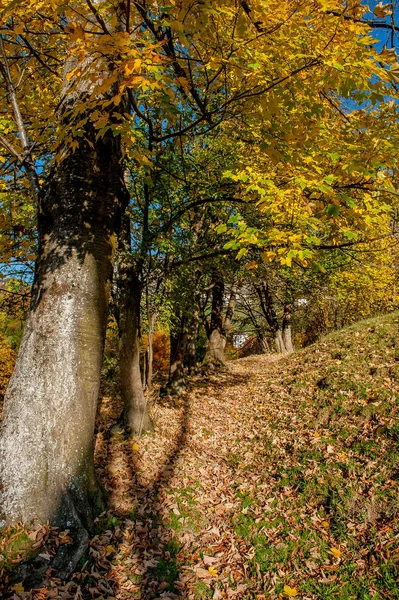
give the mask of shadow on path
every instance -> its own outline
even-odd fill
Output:
[[[167,454],[154,477],[149,482],[145,477],[145,472],[141,474],[140,455],[137,450],[140,445],[131,438],[126,438],[121,434],[107,440],[102,460],[107,461],[108,478],[105,482],[108,488],[119,485],[122,489],[112,497],[110,511],[114,517],[114,522],[118,523],[115,538],[118,542],[113,562],[115,566],[106,575],[109,585],[113,590],[116,598],[140,598],[140,600],[150,600],[165,594],[170,598],[178,598],[174,593],[176,584],[180,574],[178,558],[179,546],[165,520],[163,507],[159,495],[172,478],[178,465],[178,459],[186,444],[187,430],[190,417],[189,394],[184,394],[179,403],[181,414],[177,429]]]

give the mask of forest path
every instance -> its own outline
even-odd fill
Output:
[[[117,396],[101,398],[95,452],[97,470],[110,495],[109,511],[100,517],[84,564],[66,584],[51,576],[46,589],[22,592],[18,583],[6,597],[16,600],[157,600],[285,600],[290,597],[307,600],[399,600],[399,452],[399,314],[394,314],[355,324],[289,356],[255,356],[229,362],[229,370],[191,379],[190,388],[178,398],[153,396],[152,410],[157,430],[137,440],[112,427],[122,410]],[[54,542],[66,543],[65,532],[57,532]]]
[[[257,356],[230,362],[228,370],[193,379],[190,389],[177,398],[158,399],[153,410],[157,430],[138,441],[126,440],[118,434],[109,440],[100,440],[97,449],[97,459],[107,486],[111,493],[111,511],[120,519],[121,542],[113,556],[114,567],[110,574],[117,598],[195,598],[248,597],[249,587],[257,588],[262,581],[251,581],[249,564],[254,555],[251,544],[240,535],[240,515],[248,512],[245,499],[253,486],[262,483],[268,458],[261,447],[258,453],[253,446],[259,436],[259,425],[275,423],[282,413],[281,398],[273,398],[270,389],[271,371],[284,363],[284,356]],[[259,489],[260,496],[267,500],[264,489]],[[262,517],[262,508],[257,506],[257,517]],[[267,403],[267,414],[263,411]]]

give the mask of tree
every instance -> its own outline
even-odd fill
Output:
[[[22,187],[28,188],[37,207],[38,249],[31,308],[17,363],[6,398],[1,444],[4,513],[7,519],[54,521],[62,526],[71,521],[79,530],[90,521],[91,497],[98,495],[92,465],[93,429],[110,283],[117,238],[127,201],[124,163],[141,154],[141,162],[152,163],[155,147],[161,153],[168,139],[179,140],[183,135],[203,136],[218,128],[233,132],[232,140],[249,133],[252,158],[259,166],[251,173],[251,190],[243,188],[246,197],[260,193],[259,213],[270,221],[269,196],[276,196],[271,212],[277,226],[267,232],[267,241],[276,247],[286,244],[286,231],[281,232],[281,219],[287,219],[286,199],[300,200],[299,220],[295,220],[299,259],[306,260],[309,250],[302,248],[302,241],[312,243],[312,226],[327,221],[332,232],[337,209],[347,202],[328,167],[338,163],[339,176],[349,168],[345,158],[324,155],[317,182],[311,177],[315,159],[302,176],[313,143],[327,140],[340,109],[335,100],[360,86],[355,100],[381,102],[387,90],[376,60],[391,61],[393,56],[375,56],[363,25],[331,14],[341,9],[341,2],[311,2],[299,3],[256,0],[252,3],[223,1],[215,9],[210,2],[117,2],[80,0],[70,3],[26,0],[20,3],[12,2],[1,14],[2,68],[1,109],[7,122],[2,124],[0,142],[7,170],[14,164]],[[360,109],[349,128],[338,129],[351,156],[351,136],[356,133],[356,153],[367,136],[368,125],[377,115]],[[376,224],[383,209],[374,195],[367,198],[369,179],[349,182],[361,197],[363,221],[369,205]],[[288,126],[299,135],[292,141],[284,134],[285,161],[292,187],[285,181],[280,164],[281,151],[274,142]],[[330,105],[331,124],[324,119],[324,136],[316,136],[318,118],[325,107]],[[310,128],[311,132],[302,162],[297,160],[301,136]],[[149,218],[151,177],[146,178],[144,219]],[[390,125],[394,106],[376,111]],[[241,243],[250,244],[255,233],[242,228]],[[372,132],[368,139],[366,160],[374,159]],[[240,170],[233,170],[237,184],[246,183]],[[286,262],[291,258],[285,245],[280,253]],[[264,181],[264,172],[270,172],[272,184]],[[393,147],[388,138],[385,155]],[[138,141],[149,141],[144,151]],[[385,175],[392,163],[384,162]],[[258,142],[264,135],[267,148]]]
[[[73,37],[62,58],[64,65],[62,87],[57,116],[62,132],[80,131],[72,143],[62,143],[59,158],[49,174],[45,188],[37,189],[38,176],[24,126],[18,117],[18,97],[10,93],[22,140],[26,139],[24,164],[30,178],[32,192],[37,194],[39,243],[31,306],[16,366],[6,394],[1,438],[2,514],[7,521],[50,521],[79,533],[84,543],[77,542],[74,557],[65,569],[71,571],[84,550],[85,529],[90,527],[94,506],[101,504],[101,495],[95,479],[93,464],[93,435],[113,260],[121,218],[126,202],[123,174],[121,137],[111,127],[100,137],[91,118],[92,108],[87,100],[93,93],[95,101],[109,104],[104,109],[110,124],[117,125],[125,103],[108,102],[116,94],[113,86],[102,93],[93,90],[92,72],[97,78],[111,76],[112,66],[106,58],[99,61],[95,53],[74,45]],[[75,82],[73,76],[78,61],[86,72]],[[88,35],[97,26],[87,18]],[[9,65],[12,60],[4,54]]]

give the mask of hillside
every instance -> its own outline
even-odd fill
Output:
[[[13,598],[45,598],[188,599],[223,598],[267,600],[282,597],[296,597],[306,599],[399,599],[399,416],[399,315],[393,315],[361,322],[288,357],[256,356],[231,362],[229,371],[193,381],[191,389],[178,399],[154,398],[153,411],[157,431],[139,440],[126,439],[117,429],[110,437],[105,426],[117,411],[114,401],[103,399],[96,450],[98,471],[110,493],[111,510],[98,521],[98,531],[81,572],[66,586],[52,579],[52,592],[24,592],[17,585]],[[36,539],[50,534],[41,530]],[[3,539],[3,553],[7,554],[7,545]]]

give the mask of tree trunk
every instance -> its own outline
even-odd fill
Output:
[[[123,418],[124,422],[134,433],[139,435],[143,432],[153,430],[153,425],[149,413],[148,404],[143,391],[140,369],[140,344],[139,340],[140,318],[141,284],[132,264],[122,268],[121,279],[124,283],[120,301],[119,346],[121,385],[122,396],[124,404],[124,413]]]
[[[204,364],[209,366],[216,367],[226,367],[225,349],[226,343],[226,338],[222,335],[218,329],[214,329],[212,332],[208,341],[204,362]]]
[[[226,342],[231,329],[234,313],[237,301],[237,287],[238,287],[236,282],[234,282],[231,288],[230,296],[228,305],[226,311],[224,323],[223,328],[223,332]]]
[[[224,282],[221,280],[216,280],[212,290],[212,307],[208,342],[204,362],[205,365],[213,367],[226,367],[225,351],[226,339],[224,335],[222,310],[223,312]]]
[[[49,176],[45,194],[39,198],[38,217],[38,252],[31,306],[15,369],[6,394],[0,440],[1,500],[3,523],[21,521],[26,524],[50,522],[61,528],[70,530],[73,543],[62,545],[41,572],[54,568],[60,577],[66,577],[72,572],[86,548],[94,509],[103,509],[102,495],[95,479],[93,461],[93,437],[108,310],[108,304],[114,254],[122,213],[127,203],[127,195],[123,180],[121,139],[110,128],[100,137],[91,120],[92,105],[86,100],[93,91],[93,79],[81,77],[77,85],[67,79],[76,66],[77,57],[72,55],[64,66],[64,77],[58,121],[70,138],[78,119],[80,135],[73,140],[76,147],[73,152],[67,142],[60,150],[61,156]],[[110,124],[119,124],[125,109],[123,102],[109,109],[108,119]],[[90,72],[89,65],[98,60],[98,55],[83,60],[82,73]],[[103,76],[108,72],[105,59],[99,68]],[[112,89],[100,99],[111,99],[116,90]]]
[[[196,360],[197,344],[199,325],[199,307],[197,306],[193,309],[193,313],[188,331],[186,350],[186,363],[189,375],[191,375],[195,372],[196,368]]]
[[[152,386],[153,370],[153,337],[155,324],[157,316],[156,312],[151,312],[149,299],[148,288],[146,291],[147,319],[148,317],[148,342],[145,355],[145,361],[146,367],[145,372],[144,383],[147,390],[151,390]]]
[[[288,325],[284,328],[282,333],[283,337],[284,345],[287,353],[291,353],[295,350],[294,349],[292,341],[292,331],[290,323],[289,325]]]
[[[292,341],[292,332],[291,323],[293,308],[292,304],[289,303],[284,306],[283,327],[282,334],[285,348],[287,353],[293,353],[294,349]]]
[[[93,435],[107,318],[107,312],[114,251],[122,206],[126,201],[121,168],[121,141],[109,132],[102,138],[96,139],[96,131],[89,123],[76,151],[67,155],[55,168],[39,210],[39,248],[31,307],[16,366],[5,399],[1,441],[2,509],[6,522],[19,521],[29,524],[36,520],[70,528],[77,519],[89,525],[92,515],[92,502],[100,499],[93,468]]]
[[[270,351],[270,347],[266,336],[263,332],[258,330],[257,332],[257,336],[261,351],[265,354],[269,353]]]
[[[170,367],[169,378],[167,386],[168,393],[174,395],[178,395],[185,387],[184,359],[186,350],[187,336],[187,332],[185,326],[184,319],[182,319],[178,330],[171,333],[170,340]]]
[[[278,330],[274,331],[274,336],[277,352],[282,354],[287,353],[287,349],[286,349],[283,337],[283,333],[281,329],[276,329]]]
[[[254,286],[259,298],[262,311],[269,326],[274,336],[277,353],[287,353],[287,350],[284,339],[283,332],[278,320],[274,304],[273,297],[267,282],[265,283],[256,283]]]

